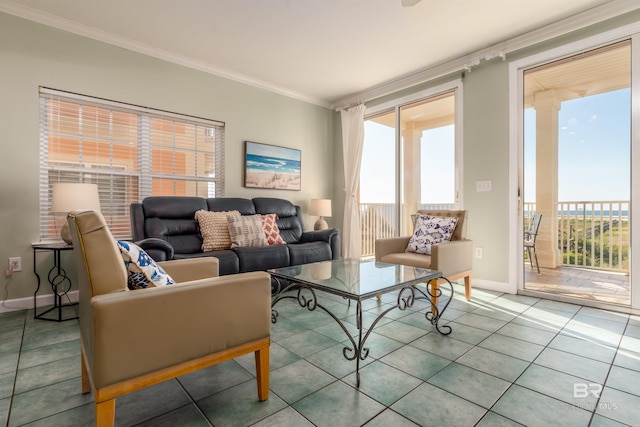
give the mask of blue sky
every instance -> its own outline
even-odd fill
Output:
[[[563,102],[559,114],[559,146],[558,201],[597,201],[630,200],[630,89],[625,89]],[[525,111],[525,151],[524,197],[526,202],[535,202],[535,112],[532,108]]]
[[[360,199],[361,203],[395,203],[395,136],[394,129],[371,121],[365,121],[365,145],[362,158]],[[423,132],[421,156],[422,174],[421,203],[454,203],[454,126],[450,125]],[[438,153],[436,158],[433,153]]]

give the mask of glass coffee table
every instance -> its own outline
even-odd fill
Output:
[[[359,370],[360,362],[368,357],[369,351],[365,344],[371,332],[379,321],[388,313],[394,309],[405,310],[413,306],[416,301],[423,300],[429,302],[428,308],[424,314],[426,321],[432,324],[439,333],[446,335],[451,333],[451,327],[447,325],[440,325],[441,318],[453,297],[453,284],[438,271],[407,266],[355,259],[342,259],[330,261],[306,264],[275,269],[268,271],[277,283],[272,300],[272,324],[277,322],[278,312],[274,307],[280,301],[286,299],[294,299],[303,307],[311,311],[321,309],[334,319],[345,333],[351,344],[343,348],[343,355],[348,360],[356,360],[356,379],[358,387],[360,383]],[[353,337],[345,326],[344,322],[319,301],[318,294],[323,292],[340,296],[356,303],[356,324],[358,331],[357,337]],[[374,319],[367,331],[363,331],[362,315],[363,317],[362,301],[394,291],[398,291],[395,304],[391,304]],[[442,307],[438,307],[438,299],[443,293],[440,286],[433,288],[427,285],[425,289],[415,286],[421,283],[428,283],[433,280],[443,280],[448,284],[451,296]]]

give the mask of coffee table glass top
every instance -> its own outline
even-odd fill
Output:
[[[354,299],[365,299],[379,294],[433,279],[442,277],[442,272],[414,267],[391,264],[373,261],[364,261],[357,259],[340,259],[331,261],[320,262],[293,266],[269,270],[272,276],[311,286],[315,288],[331,293]]]

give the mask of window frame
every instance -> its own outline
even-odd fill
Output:
[[[400,199],[403,191],[401,174],[403,170],[402,163],[403,158],[401,136],[399,131],[401,110],[404,107],[449,93],[454,93],[454,102],[455,152],[454,189],[455,193],[454,204],[455,209],[462,209],[463,203],[463,194],[459,187],[463,181],[463,152],[462,148],[463,136],[463,110],[462,106],[463,96],[463,79],[456,79],[428,89],[366,108],[364,119],[365,121],[376,116],[393,111],[395,111],[396,129],[395,142],[396,150],[396,216],[396,224],[394,224],[397,236],[401,234],[402,226],[402,204]]]

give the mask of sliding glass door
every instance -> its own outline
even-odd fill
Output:
[[[420,209],[450,209],[457,205],[458,149],[456,127],[458,94],[460,87],[458,82],[446,89],[422,95],[409,100],[400,100],[391,105],[386,105],[368,110],[365,119],[365,136],[360,181],[360,196],[363,257],[373,256],[375,239],[410,234],[412,230],[410,215]]]
[[[519,100],[522,114],[521,139],[519,222],[522,230],[519,289],[524,293],[562,300],[575,299],[602,305],[609,304],[629,306],[631,302],[632,183],[637,177],[632,176],[632,42],[630,38],[585,48],[553,58],[536,60],[518,71],[521,84]]]

